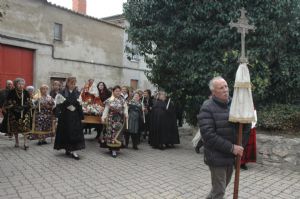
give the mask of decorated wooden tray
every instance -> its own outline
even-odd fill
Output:
[[[84,120],[81,122],[88,124],[99,124],[101,123],[101,119],[99,115],[98,116],[88,115],[84,115]]]

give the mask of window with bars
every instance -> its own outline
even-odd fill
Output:
[[[62,41],[62,24],[56,23],[54,23],[54,40],[58,41]]]

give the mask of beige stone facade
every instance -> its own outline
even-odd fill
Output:
[[[76,76],[78,79],[78,85],[82,86],[87,79],[93,78],[97,81],[105,81],[109,87],[118,84],[130,84],[131,79],[136,79],[140,82],[144,83],[138,86],[145,89],[149,83],[144,84],[145,80],[143,76],[144,69],[127,65],[124,61],[124,28],[118,25],[77,13],[72,11],[49,3],[45,0],[1,0],[8,5],[7,13],[0,22],[0,44],[16,46],[35,50],[34,51],[33,82],[34,86],[39,86],[43,83],[50,83],[50,78],[64,78],[70,76]],[[57,24],[61,27],[61,41],[54,36],[55,28]]]

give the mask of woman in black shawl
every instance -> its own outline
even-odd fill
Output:
[[[85,147],[85,142],[83,132],[83,127],[81,122],[84,118],[82,107],[78,100],[80,93],[76,88],[76,77],[69,77],[66,84],[66,88],[57,95],[55,99],[57,105],[56,110],[58,118],[58,124],[57,128],[55,141],[54,145],[54,149],[58,150],[62,149],[66,149],[66,155],[71,155],[74,159],[79,160],[79,155],[73,151],[84,149]]]
[[[31,130],[31,109],[32,105],[29,93],[24,89],[25,84],[25,80],[21,78],[16,78],[14,81],[14,86],[15,88],[9,92],[6,100],[5,107],[8,112],[8,118],[7,125],[8,133],[15,136],[15,147],[19,147],[19,143],[18,134],[23,134],[24,142],[24,150],[28,149],[27,141],[27,137]]]
[[[159,95],[158,100],[154,103],[151,114],[151,122],[149,140],[150,145],[155,148],[163,149],[165,147],[163,146],[170,147],[174,147],[174,144],[178,144],[180,143],[179,139],[178,128],[176,122],[176,115],[173,104],[172,103],[168,103],[165,92],[160,92]]]

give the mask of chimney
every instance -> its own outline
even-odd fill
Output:
[[[73,0],[73,11],[86,15],[86,0]]]

